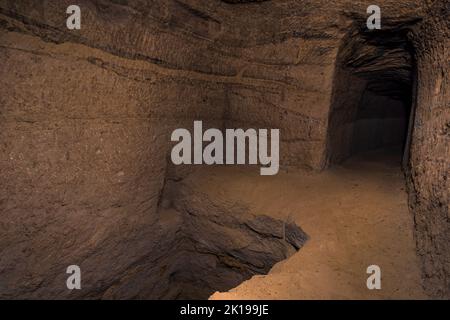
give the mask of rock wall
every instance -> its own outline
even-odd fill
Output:
[[[226,1],[175,0],[153,1],[77,1],[82,8],[82,28],[78,31],[67,31],[65,24],[68,1],[24,1],[0,0],[0,165],[0,235],[0,297],[23,297],[66,298],[79,294],[65,290],[66,266],[80,264],[89,297],[134,297],[151,296],[146,282],[156,270],[151,262],[162,256],[175,239],[164,236],[178,229],[177,224],[160,224],[161,214],[157,210],[169,179],[179,180],[186,175],[166,163],[173,128],[192,127],[193,120],[204,120],[208,127],[281,128],[281,164],[321,170],[331,163],[330,154],[338,161],[347,155],[346,138],[351,131],[344,120],[334,127],[332,112],[336,105],[345,105],[363,91],[337,80],[355,77],[339,64],[339,51],[355,24],[364,26],[368,2],[344,0],[331,4],[326,0],[282,1]],[[423,257],[426,285],[431,296],[448,296],[449,255],[449,186],[448,35],[448,1],[404,1],[384,0],[379,3],[388,30],[402,30],[394,39],[412,36],[417,60],[416,99],[409,166],[411,207],[416,217],[418,248]],[[402,82],[409,71],[403,52],[389,51],[379,56],[406,62],[387,66],[401,71],[396,74]],[[383,64],[377,59],[351,83],[365,84],[364,79]],[[363,41],[366,58],[374,57],[374,47]],[[347,109],[342,118],[355,115]]]
[[[175,128],[190,126],[195,118],[221,123],[225,96],[225,86],[215,79],[232,71],[230,63],[221,62],[216,51],[208,48],[218,22],[186,7],[174,2],[166,3],[162,8],[157,1],[151,6],[138,7],[138,1],[125,5],[104,1],[79,1],[82,11],[82,30],[71,32],[65,28],[66,10],[71,1],[0,1],[0,89],[0,130],[0,177],[0,235],[0,296],[6,298],[60,298],[80,295],[98,297],[122,279],[142,279],[147,273],[140,274],[134,270],[135,266],[164,253],[171,239],[163,240],[170,230],[156,227],[158,203],[164,182],[171,131]],[[80,265],[82,271],[84,290],[70,292],[65,288],[66,268],[72,264]],[[133,296],[131,291],[124,296]]]
[[[254,275],[267,274],[274,264],[287,258],[301,248],[307,240],[307,236],[302,229],[290,221],[285,221],[272,218],[262,212],[258,215],[251,214],[249,208],[244,203],[235,200],[212,198],[208,189],[218,186],[208,184],[201,172],[196,172],[181,180],[175,181],[171,180],[166,185],[166,190],[161,205],[161,211],[164,217],[176,215],[181,219],[180,230],[175,234],[180,245],[175,248],[168,248],[173,254],[168,265],[170,286],[165,295],[152,295],[156,297],[188,299],[206,299],[216,291],[228,291]]]
[[[449,53],[450,41],[449,15],[450,5],[449,1],[435,2],[427,1],[428,16],[416,32],[415,42],[417,46],[417,57],[418,71],[416,87],[417,95],[415,105],[415,112],[408,173],[409,183],[410,206],[415,215],[417,245],[419,254],[422,258],[425,284],[428,293],[433,297],[450,298],[450,177],[450,102],[449,81],[450,57]]]

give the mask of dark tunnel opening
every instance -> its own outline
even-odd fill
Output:
[[[376,150],[387,153],[396,158],[400,164],[402,158],[408,157],[409,145],[408,141],[412,128],[412,109],[414,92],[413,88],[415,68],[413,48],[408,40],[408,28],[403,27],[392,27],[381,30],[373,30],[353,29],[344,39],[338,54],[334,83],[332,108],[329,120],[328,145],[328,164],[339,163],[353,155]]]
[[[366,89],[363,93],[360,104],[357,111],[352,139],[351,154],[385,148],[395,148],[403,150],[406,141],[407,131],[407,125],[410,107],[406,101],[393,99],[392,97],[379,95],[372,91]]]

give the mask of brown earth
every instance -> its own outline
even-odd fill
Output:
[[[292,219],[311,237],[302,249],[286,260],[275,265],[267,276],[255,276],[227,293],[215,293],[211,299],[422,299],[426,297],[422,287],[420,264],[415,248],[413,217],[408,209],[404,177],[400,169],[398,157],[377,153],[370,153],[352,159],[323,173],[317,174],[293,170],[286,171],[275,177],[261,177],[255,172],[230,168],[209,170],[196,180],[196,184],[205,186],[212,197],[231,199],[247,203],[252,212],[264,213],[282,220]],[[366,268],[373,264],[380,266],[382,274],[382,290],[368,290],[366,286]]]

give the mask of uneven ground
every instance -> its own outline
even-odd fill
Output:
[[[352,159],[323,173],[318,174],[295,171],[284,172],[272,177],[260,177],[256,170],[229,168],[210,168],[189,177],[192,188],[200,189],[221,201],[225,199],[246,203],[253,213],[266,214],[279,219],[292,219],[311,237],[302,249],[286,260],[278,263],[267,276],[256,276],[227,293],[215,293],[211,299],[290,299],[405,298],[425,298],[421,284],[419,261],[416,253],[413,235],[413,218],[408,209],[403,175],[399,167],[397,158],[377,153],[369,153],[361,157]],[[366,267],[372,264],[380,265],[382,272],[382,290],[367,290],[366,285]]]

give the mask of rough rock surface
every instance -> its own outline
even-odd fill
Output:
[[[415,36],[414,40],[417,46],[417,76],[415,110],[408,172],[410,203],[411,208],[415,215],[417,244],[419,254],[422,258],[425,283],[428,293],[434,297],[443,297],[450,298],[450,129],[450,80],[449,76],[450,64],[450,1],[427,1],[427,17]]]
[[[82,11],[82,30],[70,31],[65,27],[66,9],[72,1],[20,1],[0,0],[0,174],[0,296],[5,297],[71,297],[65,288],[65,268],[70,264],[81,265],[87,296],[145,297],[144,279],[154,279],[152,263],[170,240],[157,212],[170,175],[185,176],[180,170],[173,170],[166,163],[173,128],[191,127],[193,120],[201,119],[213,127],[257,127],[281,129],[281,164],[320,170],[351,155],[352,130],[358,127],[357,104],[367,85],[378,95],[387,95],[398,100],[410,91],[411,117],[404,162],[409,183],[410,205],[415,216],[418,250],[422,258],[426,290],[433,297],[449,297],[450,251],[450,204],[449,81],[449,1],[387,0],[379,1],[387,34],[365,36],[360,29],[365,22],[367,1],[359,1],[289,0],[236,3],[193,0],[129,1],[79,0]],[[387,74],[399,85],[384,84]],[[121,284],[116,291],[107,291],[116,283]]]
[[[263,214],[251,214],[246,206],[236,201],[222,201],[215,199],[211,199],[207,193],[196,188],[199,180],[190,178],[179,182],[171,183],[167,187],[173,190],[170,194],[172,198],[163,200],[164,206],[161,215],[165,216],[169,212],[178,212],[182,219],[177,236],[183,244],[181,248],[171,249],[177,258],[172,258],[170,278],[171,284],[169,294],[163,298],[174,298],[189,299],[193,298],[206,299],[216,290],[225,291],[231,289],[254,275],[266,274],[275,263],[285,259],[301,248],[307,239],[306,234],[297,226],[293,223],[273,218]]]

